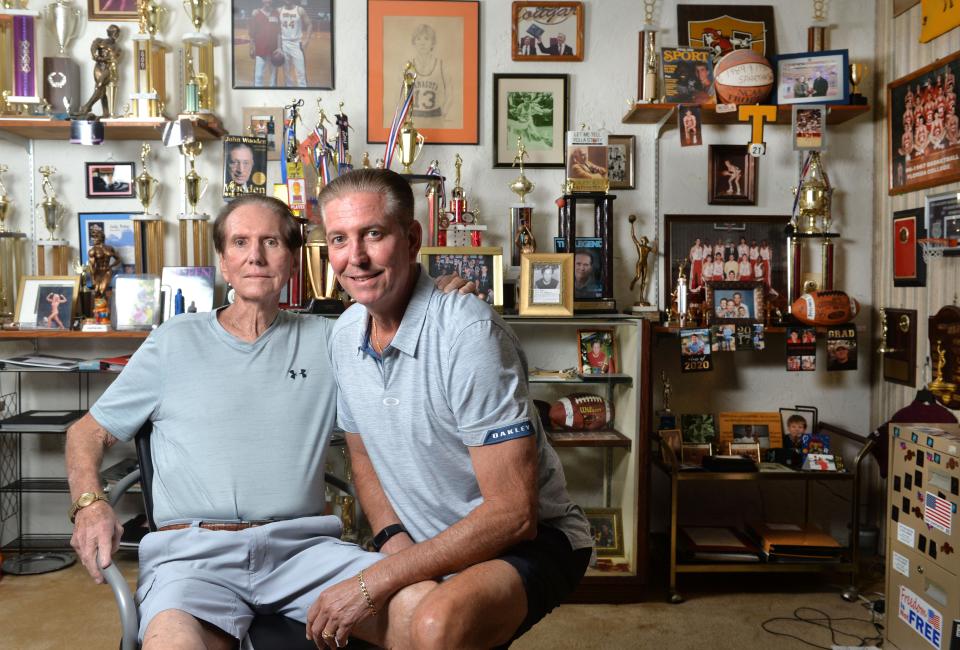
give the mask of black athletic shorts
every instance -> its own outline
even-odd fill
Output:
[[[521,577],[526,591],[528,611],[526,617],[510,641],[517,639],[562,602],[577,586],[584,575],[590,559],[592,549],[588,547],[574,551],[564,532],[538,523],[538,533],[536,539],[522,542],[508,549],[498,559],[505,561],[515,568]]]

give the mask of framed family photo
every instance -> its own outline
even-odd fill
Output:
[[[135,22],[139,20],[137,0],[88,0],[88,18],[92,21],[124,21]]]
[[[535,253],[521,255],[519,315],[524,316],[573,316],[573,254],[557,254]]]
[[[476,295],[494,307],[503,307],[503,274],[502,249],[498,247],[467,247],[421,247],[420,252],[421,263],[431,277],[454,273],[469,281],[473,281],[477,285]]]
[[[408,61],[413,63],[416,71],[410,114],[419,132],[432,144],[475,144],[479,142],[479,21],[480,5],[479,1],[368,0],[367,7],[367,140],[372,143],[386,142],[397,106],[402,98],[404,66]]]
[[[632,135],[609,135],[607,147],[607,177],[610,189],[635,189],[635,183],[636,137]]]
[[[745,282],[731,281],[711,281],[706,283],[706,300],[713,314],[712,323],[727,324],[763,323],[765,309],[765,284],[761,281],[749,281]]]
[[[539,60],[560,61],[582,61],[584,57],[584,2],[575,1],[514,1],[512,7],[512,28],[513,42],[512,59],[516,61],[535,61]]]
[[[584,375],[613,374],[619,372],[618,367],[616,341],[614,329],[598,329],[594,330],[578,329],[579,361],[579,374]]]
[[[790,219],[788,215],[669,215],[665,216],[664,251],[667,256],[663,279],[666,295],[670,295],[676,286],[676,270],[681,262],[685,263],[690,302],[699,303],[705,299],[706,283],[711,281],[762,282],[766,301],[786,312],[786,241],[785,228]]]
[[[21,328],[65,330],[71,329],[71,321],[79,293],[80,275],[71,276],[25,276],[21,278],[15,314],[15,320]]]
[[[950,183],[960,179],[960,114],[955,86],[957,76],[960,72],[960,50],[887,84],[887,110],[889,194],[897,194]]]
[[[262,0],[231,0],[231,20],[232,34],[231,63],[233,88],[240,89],[266,88],[296,88],[320,90],[334,89],[333,0],[299,0],[288,5],[281,2]]]
[[[134,198],[135,194],[134,185],[135,167],[133,162],[86,162],[85,166],[86,176],[86,198]]]
[[[528,155],[524,162],[526,167],[534,168],[565,167],[565,135],[567,130],[568,76],[564,74],[536,75],[518,74],[494,74],[494,167],[511,167],[517,154],[520,139]]]
[[[775,63],[776,75],[776,104],[798,104],[802,103],[823,104],[848,104],[849,97],[848,50],[833,50],[827,51],[786,54],[776,57]]]
[[[749,154],[747,145],[709,145],[708,182],[708,203],[712,205],[756,205],[758,158]]]
[[[584,508],[584,513],[590,525],[590,531],[593,538],[596,551],[598,557],[619,557],[624,555],[624,549],[622,523],[622,513],[619,509],[609,508]]]

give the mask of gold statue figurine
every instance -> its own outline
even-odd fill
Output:
[[[524,203],[526,195],[532,192],[535,186],[531,181],[525,177],[524,170],[524,159],[529,155],[526,150],[522,142],[522,136],[518,135],[517,140],[517,153],[514,158],[512,166],[515,167],[519,165],[520,174],[509,186],[512,192],[518,195],[521,203]]]
[[[120,34],[120,28],[115,24],[110,24],[107,29],[107,36],[94,39],[91,45],[91,55],[94,62],[94,77],[95,83],[94,90],[88,101],[81,106],[71,116],[81,119],[94,119],[97,117],[90,111],[99,100],[103,113],[102,117],[112,117],[115,107],[117,87],[119,78],[118,65],[122,50],[117,41]]]
[[[639,281],[640,287],[638,305],[645,306],[649,306],[649,302],[645,299],[645,295],[648,281],[648,258],[652,248],[649,240],[646,236],[642,236],[638,239],[635,234],[634,225],[637,219],[636,215],[631,214],[628,218],[631,225],[631,236],[638,255],[638,259],[636,265],[635,276],[630,285],[631,292]]]
[[[941,339],[937,339],[934,378],[928,385],[927,388],[936,394],[952,394],[957,388],[956,384],[944,381],[944,371],[946,363],[946,353]]]
[[[105,236],[102,227],[92,226],[90,232],[90,237],[92,244],[88,252],[90,273],[92,279],[95,297],[105,297],[113,275],[113,270],[121,261],[117,251],[111,246],[104,243]]]

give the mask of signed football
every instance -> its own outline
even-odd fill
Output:
[[[857,301],[842,291],[814,291],[800,296],[791,306],[791,313],[798,321],[811,325],[829,326],[843,324],[853,319],[859,311],[859,305]]]
[[[613,407],[609,401],[597,395],[585,393],[574,393],[560,399],[551,406],[549,414],[550,423],[555,427],[560,428],[578,430],[593,430],[606,428],[610,426],[613,419]]]

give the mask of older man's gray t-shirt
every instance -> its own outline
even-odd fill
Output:
[[[466,516],[483,501],[471,461],[469,447],[496,444],[535,434],[538,449],[539,521],[565,533],[574,549],[592,546],[589,527],[581,509],[570,501],[560,460],[546,439],[528,393],[526,362],[515,335],[497,314],[475,297],[438,292],[423,269],[395,338],[383,353],[382,363],[366,352],[368,312],[356,304],[339,317],[331,337],[331,357],[339,384],[338,423],[346,431],[359,433],[391,505],[416,542],[432,538]]]
[[[239,341],[221,327],[214,312],[176,316],[151,334],[90,412],[109,433],[122,440],[131,440],[145,421],[153,421],[151,445],[155,470],[153,489],[155,519],[159,523],[183,519],[257,520],[323,514],[324,508],[323,456],[335,421],[336,389],[326,347],[332,324],[325,317],[299,316],[281,311],[271,326],[254,342]]]

